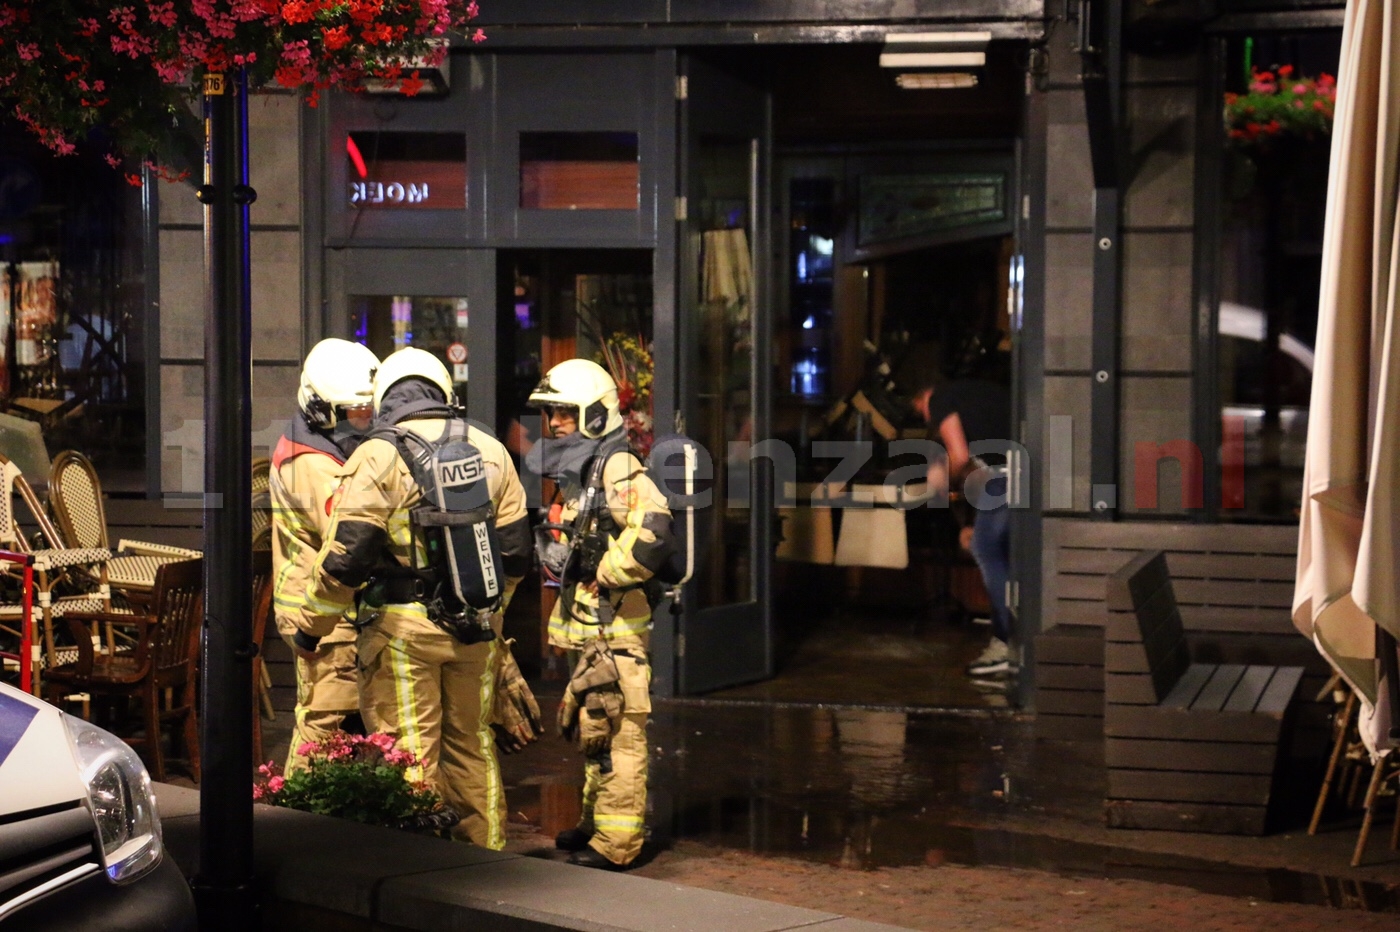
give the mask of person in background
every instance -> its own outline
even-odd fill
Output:
[[[341,469],[371,425],[373,417],[372,383],[380,360],[363,345],[339,339],[326,339],[316,344],[305,359],[297,397],[298,413],[272,451],[270,476],[274,586],[274,613],[279,633],[291,644],[297,628],[293,617],[303,608],[311,567],[325,539]],[[294,646],[297,687],[295,722],[284,772],[290,774],[307,765],[301,748],[339,731],[348,715],[358,712],[359,700],[356,673],[355,628],[343,619],[311,651]]]
[[[988,449],[1000,441],[1007,448],[1011,431],[1010,391],[1005,384],[969,378],[938,384],[927,381],[912,398],[913,407],[934,431],[947,452],[947,460],[929,466],[929,489],[962,490],[975,515],[970,538],[962,540],[979,567],[992,609],[992,638],[983,653],[966,668],[973,677],[1001,676],[1013,670],[1010,647],[1012,620],[1005,593],[1010,569],[1010,538],[1009,509],[1004,500],[1007,493],[1006,454]],[[972,453],[973,446],[984,452]]]

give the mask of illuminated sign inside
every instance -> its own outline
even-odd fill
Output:
[[[348,171],[347,206],[353,210],[378,209],[463,209],[466,205],[465,139],[461,134],[366,132],[352,132],[346,137],[345,150]]]
[[[350,183],[350,205],[355,206],[370,204],[413,205],[426,203],[431,195],[428,182],[419,183],[411,182],[406,184],[395,181],[387,183],[360,181]]]

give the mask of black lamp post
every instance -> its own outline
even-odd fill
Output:
[[[205,125],[205,178],[196,195],[204,207],[206,288],[205,307],[204,625],[202,634],[201,707],[200,863],[194,885],[201,930],[243,930],[256,927],[252,891],[252,707],[251,478],[251,396],[249,206],[257,195],[248,184],[247,73],[205,75],[203,93]]]

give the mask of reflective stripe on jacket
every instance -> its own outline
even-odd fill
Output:
[[[601,588],[610,591],[614,617],[610,623],[599,628],[597,611],[598,597],[575,584],[572,593],[562,593],[551,614],[548,631],[550,645],[570,649],[580,649],[599,635],[620,647],[643,644],[651,622],[651,609],[645,592],[639,587],[654,574],[638,557],[638,551],[659,541],[647,517],[662,515],[669,524],[670,514],[664,496],[648,476],[641,461],[630,451],[611,454],[604,464],[601,478],[607,507],[617,529],[600,561],[596,577]],[[559,523],[570,524],[576,517],[583,496],[582,491],[564,504]],[[565,606],[572,594],[573,613],[588,620],[570,617]]]
[[[297,629],[297,618],[307,611],[308,586],[315,560],[329,530],[334,492],[340,483],[343,463],[327,453],[308,447],[298,447],[288,444],[289,457],[279,457],[279,463],[270,474],[274,585],[274,614],[279,634],[289,638]],[[325,643],[353,642],[356,637],[355,628],[343,622],[324,638]],[[325,606],[323,610],[341,617],[334,606]]]

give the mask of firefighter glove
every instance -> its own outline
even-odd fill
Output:
[[[620,678],[615,657],[606,642],[601,639],[595,639],[584,648],[569,681],[568,688],[577,697],[582,697],[591,690],[606,687],[615,687]]]
[[[511,641],[502,639],[496,676],[494,705],[491,725],[494,732],[496,745],[503,752],[508,754],[521,750],[541,737],[543,733],[539,707],[511,652]]]
[[[620,718],[623,707],[622,693],[615,687],[591,689],[584,698],[583,708],[578,720],[578,746],[587,757],[596,757],[610,750],[614,723]]]
[[[576,738],[579,720],[580,707],[576,698],[571,690],[566,687],[564,694],[560,701],[557,712],[557,726],[559,735],[570,742]]]

